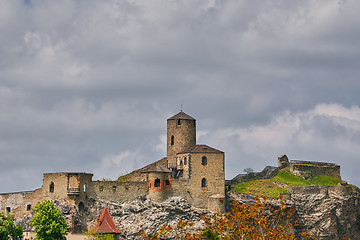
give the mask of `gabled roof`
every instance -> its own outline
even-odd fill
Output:
[[[114,223],[114,222],[107,208],[104,208],[101,214],[97,224],[94,230],[95,230],[96,233],[118,234],[122,233],[120,232],[122,231],[118,230]]]
[[[221,151],[214,148],[210,147],[206,145],[195,145],[177,154],[188,153],[225,153]]]
[[[181,111],[182,112],[180,112],[173,116],[167,119],[168,120],[176,120],[180,119],[185,120],[197,120],[192,117]]]

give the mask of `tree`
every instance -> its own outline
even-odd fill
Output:
[[[52,201],[46,200],[47,201],[38,202],[33,211],[34,215],[31,220],[30,225],[35,227],[36,239],[47,240],[51,240],[55,239],[60,240],[65,240],[66,236],[69,231],[69,227],[65,219],[62,215],[59,209],[55,207]]]
[[[0,238],[1,240],[5,239],[20,240],[23,238],[23,229],[21,225],[15,226],[14,222],[14,218],[12,215],[8,214],[6,215],[0,212]]]

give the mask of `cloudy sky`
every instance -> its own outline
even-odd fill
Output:
[[[42,172],[77,171],[95,173],[94,179],[108,178],[113,179],[165,156],[166,119],[179,112],[182,105],[185,112],[197,119],[198,143],[206,144],[226,152],[226,178],[230,179],[248,167],[257,171],[268,165],[276,165],[278,156],[285,153],[291,159],[326,161],[338,163],[344,180],[360,186],[360,59],[360,0],[175,0],[0,0],[0,177],[0,192],[30,190],[42,186]]]

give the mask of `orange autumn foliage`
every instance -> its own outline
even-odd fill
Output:
[[[202,216],[205,226],[199,229],[194,229],[194,223],[181,220],[177,223],[177,226],[163,225],[160,230],[153,235],[148,236],[144,231],[141,238],[154,240],[167,239],[184,239],[188,240],[199,239],[209,239],[213,240],[228,239],[270,240],[287,239],[298,239],[315,240],[316,238],[307,233],[295,234],[294,228],[296,225],[296,220],[293,219],[294,209],[288,209],[283,199],[280,199],[280,206],[275,208],[266,203],[266,198],[255,197],[255,204],[241,204],[235,201],[231,211],[222,215],[216,214],[211,217]]]

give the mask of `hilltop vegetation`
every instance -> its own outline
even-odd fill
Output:
[[[336,178],[330,176],[324,175],[319,175],[314,177],[310,179],[305,179],[290,172],[289,168],[284,168],[278,172],[275,176],[269,179],[257,179],[251,180],[237,184],[234,189],[235,192],[263,196],[273,198],[277,198],[280,193],[287,193],[294,187],[302,186],[319,185],[328,185],[332,186],[336,185],[342,181]]]

